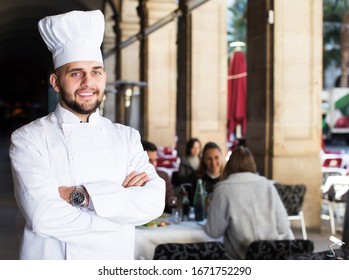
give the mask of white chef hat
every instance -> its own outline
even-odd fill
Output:
[[[42,19],[38,22],[39,31],[48,48],[52,52],[54,67],[55,69],[69,62],[82,61],[96,61],[104,64],[100,47],[103,40],[105,24],[104,20],[104,16],[100,10],[95,10],[93,11],[73,11],[63,14],[53,16],[49,16]]]

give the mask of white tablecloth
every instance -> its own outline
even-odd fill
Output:
[[[222,241],[222,238],[216,239],[209,237],[204,231],[202,226],[195,222],[185,221],[179,224],[172,224],[168,226],[164,227],[150,228],[136,228],[135,239],[135,259],[139,259],[152,260],[153,258],[155,248],[158,244],[167,243],[191,243],[195,242],[218,241]]]

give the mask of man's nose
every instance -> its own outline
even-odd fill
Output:
[[[92,77],[88,74],[85,74],[82,79],[81,84],[85,85],[89,85],[91,82]]]

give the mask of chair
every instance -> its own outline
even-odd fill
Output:
[[[159,244],[155,249],[154,256],[153,260],[221,260],[228,259],[226,255],[224,245],[220,242],[213,241],[211,242],[203,242],[180,244],[182,243],[173,243]]]
[[[349,197],[347,194],[346,208],[344,217],[343,228],[342,239],[345,244],[341,247],[349,251]]]
[[[339,168],[322,168],[321,172],[322,174],[322,186],[324,186],[328,177],[331,176],[339,176],[343,175],[343,169]]]
[[[295,239],[293,240],[260,240],[252,242],[247,249],[245,257],[246,260],[283,260],[294,254],[301,254],[312,253],[314,249],[314,243],[310,240]]]
[[[335,254],[335,258],[333,258],[332,252],[329,250],[318,252],[302,254],[300,254],[291,255],[285,259],[290,260],[336,260],[340,259],[347,260],[349,259],[349,251],[344,249],[338,249],[334,250]]]
[[[324,185],[322,189],[322,205],[327,206],[328,214],[324,213],[321,214],[321,218],[325,220],[330,220],[331,234],[334,235],[336,234],[335,215],[335,211],[340,204],[345,204],[347,199],[347,195],[349,188],[349,176],[340,176],[336,175],[334,176],[328,176]]]
[[[303,239],[307,239],[307,235],[304,216],[302,209],[303,204],[306,191],[306,185],[302,184],[289,185],[287,184],[276,183],[274,184],[287,211],[289,220],[298,220],[300,221]]]

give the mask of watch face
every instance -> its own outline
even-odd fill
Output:
[[[81,206],[85,201],[85,196],[82,192],[76,191],[74,191],[71,196],[71,200],[73,205],[76,206]]]

